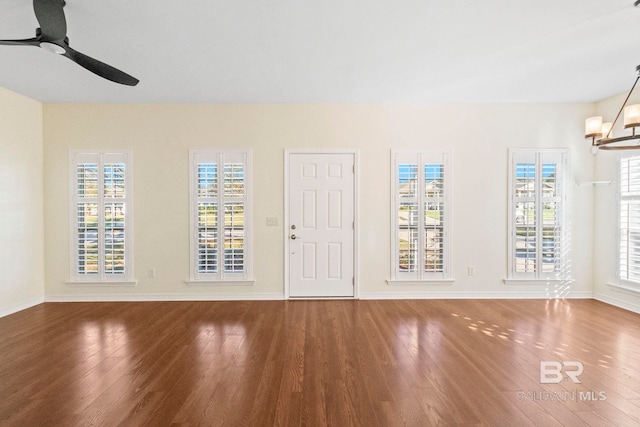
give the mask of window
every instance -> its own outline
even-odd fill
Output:
[[[71,282],[130,282],[133,276],[132,249],[132,223],[131,156],[129,152],[71,152],[71,208],[72,216],[71,239]]]
[[[393,234],[392,267],[393,281],[435,281],[450,278],[450,222],[451,215],[450,202],[449,153],[441,151],[392,152],[393,183],[392,188],[393,212]]]
[[[567,203],[565,172],[567,165],[567,150],[560,149],[534,150],[519,149],[511,151],[509,225],[510,229],[509,250],[509,279],[540,280],[566,280],[570,274],[567,252],[569,248],[569,231],[566,219]]]
[[[202,151],[191,151],[190,182],[191,206],[191,280],[196,282],[235,281],[248,281],[252,276],[251,254],[251,174],[250,151]]]
[[[619,260],[618,265],[620,281],[635,285],[640,285],[640,156],[636,155],[624,156],[620,159],[619,176]]]

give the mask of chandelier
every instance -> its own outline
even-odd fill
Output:
[[[636,67],[637,77],[620,109],[613,123],[609,122],[603,123],[602,116],[591,117],[586,119],[585,124],[585,138],[591,138],[592,147],[596,149],[609,150],[617,150],[640,149],[640,134],[636,136],[636,127],[640,126],[640,104],[626,105],[640,78],[640,65]],[[624,129],[631,129],[631,135],[622,136],[613,138],[612,133],[613,129],[621,114],[623,114],[623,123]],[[637,0],[635,5],[640,4],[640,0]]]

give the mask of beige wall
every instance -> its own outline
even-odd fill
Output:
[[[0,88],[0,273],[0,316],[5,315],[42,302],[44,297],[43,192],[43,161],[42,104]]]
[[[592,104],[444,105],[418,106],[395,105],[50,105],[44,107],[46,239],[46,295],[49,300],[120,299],[282,298],[284,293],[283,226],[283,151],[288,148],[358,148],[360,159],[360,296],[364,298],[403,297],[447,297],[554,296],[555,290],[544,286],[508,286],[503,283],[507,270],[507,176],[509,147],[570,148],[571,158],[573,248],[571,263],[576,281],[570,287],[573,296],[592,296],[593,189],[574,185],[576,181],[593,179],[593,158],[583,145],[583,119],[594,111]],[[184,282],[189,276],[188,150],[192,148],[252,148],[254,163],[255,286],[249,287],[188,287]],[[92,149],[116,148],[133,150],[134,167],[136,287],[76,287],[65,284],[69,277],[69,177],[68,154],[70,149]],[[453,149],[453,275],[456,280],[452,286],[390,286],[385,282],[390,276],[390,149],[431,147]],[[266,227],[266,217],[279,217],[279,227]],[[476,266],[476,276],[467,276],[469,265]],[[156,278],[147,278],[149,268],[156,268]]]
[[[611,181],[608,185],[595,185],[594,224],[594,274],[594,293],[596,298],[615,305],[640,312],[640,293],[621,289],[611,285],[617,283],[617,217],[618,213],[617,204],[617,162],[620,157],[620,153],[613,151],[599,151],[595,156],[595,181]],[[596,111],[597,115],[602,115],[605,121],[613,121],[627,94],[626,93],[608,98],[598,103]],[[615,135],[620,136],[630,133],[622,129],[622,117],[619,118],[619,123],[614,130]],[[640,96],[636,91],[627,104],[640,103]]]

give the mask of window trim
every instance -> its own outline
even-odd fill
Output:
[[[133,161],[133,156],[131,150],[69,150],[69,217],[70,221],[69,244],[69,280],[65,283],[75,286],[113,285],[118,286],[134,286],[138,283],[134,279],[134,226]],[[77,254],[78,230],[77,204],[79,200],[77,192],[77,165],[82,162],[86,162],[98,160],[101,170],[106,160],[105,157],[113,157],[117,158],[126,165],[125,172],[125,196],[124,200],[126,212],[125,221],[125,269],[123,275],[108,275],[103,271],[95,275],[82,274],[78,272],[77,264],[78,260]],[[100,219],[99,229],[104,227],[104,220]],[[100,191],[104,190],[102,185]]]
[[[453,239],[452,234],[452,192],[453,185],[451,169],[452,161],[452,150],[436,149],[427,150],[391,150],[391,181],[390,185],[391,225],[391,253],[390,278],[386,281],[388,285],[399,286],[426,285],[451,285],[455,281],[452,275],[451,260]],[[404,273],[399,271],[398,264],[398,248],[399,234],[398,212],[400,200],[398,196],[398,164],[412,158],[412,161],[417,163],[419,172],[418,199],[418,205],[422,206],[426,201],[424,194],[424,165],[432,159],[439,157],[444,167],[444,193],[442,200],[444,208],[443,245],[443,272],[425,272],[422,267],[415,272]],[[421,244],[419,265],[423,265],[422,261],[424,254],[424,249]]]
[[[561,271],[545,274],[537,268],[535,273],[516,272],[514,268],[515,264],[515,225],[514,218],[516,169],[517,157],[530,155],[534,156],[537,168],[541,157],[545,155],[553,155],[560,156],[560,163],[562,168],[559,188],[561,192],[559,197],[562,204],[560,211],[561,241],[570,250],[571,231],[570,222],[570,187],[569,183],[570,167],[569,150],[564,148],[544,148],[540,149],[518,148],[509,148],[508,194],[508,252],[507,277],[503,282],[508,285],[554,285],[571,283],[575,280],[571,277],[572,271],[566,269],[570,268],[570,253],[563,250],[565,246],[561,247],[560,259]],[[534,203],[538,204],[540,195],[536,194]],[[536,217],[536,230],[541,226],[537,223],[540,217]]]
[[[189,153],[189,210],[190,214],[189,277],[185,282],[188,286],[219,285],[245,286],[254,284],[253,273],[253,183],[252,160],[252,149],[237,149],[223,150],[211,149],[191,149]],[[224,268],[218,268],[217,273],[199,273],[198,268],[198,216],[197,173],[198,163],[214,162],[219,165],[225,162],[225,157],[239,157],[244,160],[244,190],[245,194],[244,217],[244,248],[243,257],[244,271],[239,273],[231,272],[224,272]],[[224,225],[219,221],[219,227]]]

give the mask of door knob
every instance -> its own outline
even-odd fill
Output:
[[[296,235],[292,235],[289,237],[293,240],[297,239],[297,236]]]

